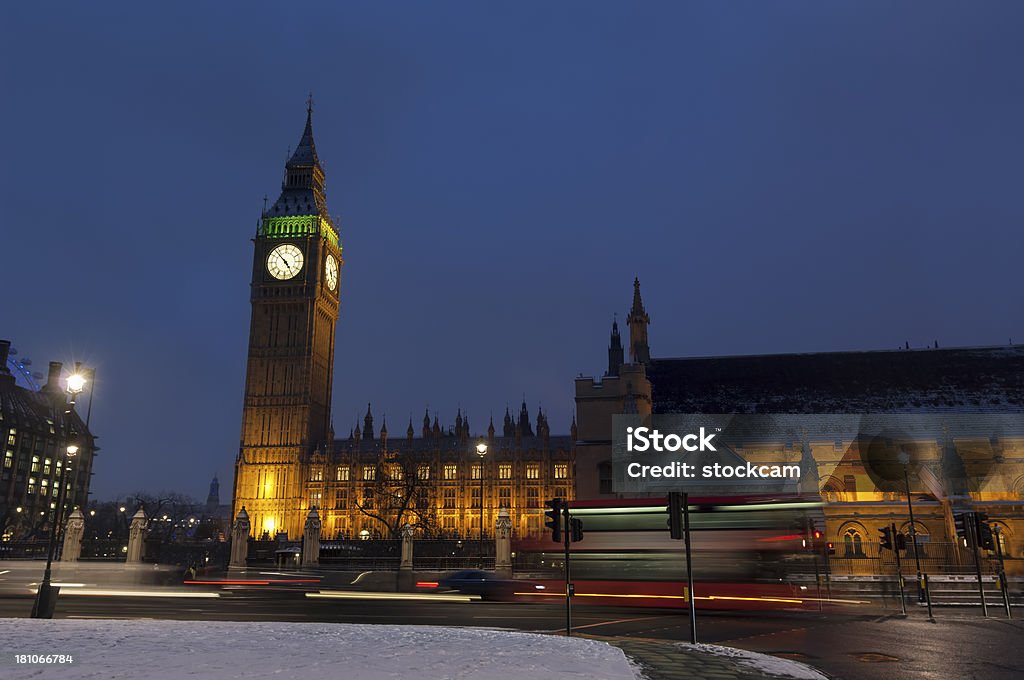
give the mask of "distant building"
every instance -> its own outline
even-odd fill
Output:
[[[603,378],[580,377],[575,380],[578,433],[576,448],[578,498],[612,498],[611,431],[614,413],[794,414],[945,414],[950,424],[970,413],[1020,414],[1024,423],[1024,346],[928,349],[680,358],[652,358],[648,335],[649,317],[643,304],[637,279],[628,318],[630,361],[625,363],[617,324],[613,324],[609,348],[609,364]],[[1002,532],[1004,546],[1013,557],[1024,557],[1024,432],[993,432],[979,438],[954,437],[940,427],[912,442],[921,461],[914,484],[915,525],[920,543],[956,544],[954,514],[968,510],[985,511]],[[798,438],[760,443],[758,450],[776,459],[812,463],[822,472],[816,491],[826,501],[827,539],[836,544],[839,557],[864,557],[868,545],[877,542],[878,529],[895,521],[901,533],[909,531],[906,496],[900,483],[878,489],[863,467],[856,442]]]
[[[65,484],[64,508],[68,511],[77,506],[84,506],[87,500],[94,456],[97,450],[94,439],[76,410],[65,416],[65,389],[61,382],[62,363],[51,361],[46,382],[38,391],[18,385],[8,365],[10,341],[0,339],[0,435],[4,437],[2,471],[0,475],[0,536],[4,541],[31,537],[44,538],[47,534],[59,494],[61,482]],[[77,453],[71,460],[70,475],[66,474],[66,451],[67,441],[78,445]]]

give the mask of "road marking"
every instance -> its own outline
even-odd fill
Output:
[[[573,630],[611,625],[628,622],[664,618],[661,616],[648,616],[644,617],[640,617],[623,619],[576,626],[573,627]]]

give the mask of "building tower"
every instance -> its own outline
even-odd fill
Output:
[[[215,474],[209,486],[209,491],[206,503],[205,513],[209,516],[215,516],[220,505],[219,488],[219,482],[217,477]]]
[[[630,359],[633,364],[648,364],[650,360],[650,351],[648,341],[648,327],[650,319],[644,308],[640,292],[640,284],[637,277],[634,282],[634,290],[632,306],[627,318],[630,334]]]
[[[613,320],[608,351],[608,368],[606,374],[608,376],[618,376],[620,369],[624,362],[624,354],[617,322],[617,320]]]
[[[341,258],[339,235],[326,207],[325,177],[315,149],[312,130],[312,104],[310,100],[305,127],[297,148],[286,163],[280,198],[262,214],[256,234],[251,285],[251,321],[240,447],[236,463],[232,518],[245,506],[250,518],[253,536],[284,531],[294,538],[301,534],[306,512],[303,488],[306,467],[313,451],[328,452],[330,445],[330,411],[336,324],[338,319]]]

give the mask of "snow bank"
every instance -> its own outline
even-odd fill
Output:
[[[4,676],[14,665],[18,678],[104,679],[179,680],[191,678],[240,679],[310,677],[368,680],[414,679],[501,680],[537,680],[543,678],[602,680],[631,680],[635,677],[622,651],[605,643],[585,639],[483,629],[413,626],[297,623],[118,620],[56,620],[0,619],[0,638],[3,642],[0,676]],[[73,665],[15,665],[13,654],[71,654]]]
[[[704,654],[729,658],[739,665],[758,670],[766,674],[782,678],[791,678],[799,680],[828,680],[828,677],[811,667],[798,662],[765,654],[728,647],[708,644],[699,644],[679,643],[679,648],[695,650]]]

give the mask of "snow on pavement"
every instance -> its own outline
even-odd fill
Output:
[[[56,620],[0,619],[0,637],[3,641],[0,677],[8,677],[13,665],[19,678],[179,680],[191,678],[238,679],[317,677],[363,680],[421,679],[484,680],[535,680],[557,676],[561,680],[632,680],[635,676],[622,651],[601,641],[486,629],[413,626],[297,623],[124,620]],[[73,665],[15,665],[14,654],[72,654]]]
[[[705,654],[729,658],[741,666],[760,671],[768,675],[783,678],[792,678],[796,680],[828,680],[827,676],[806,664],[765,654],[730,647],[708,644],[702,644],[678,643],[679,648],[696,650]]]

